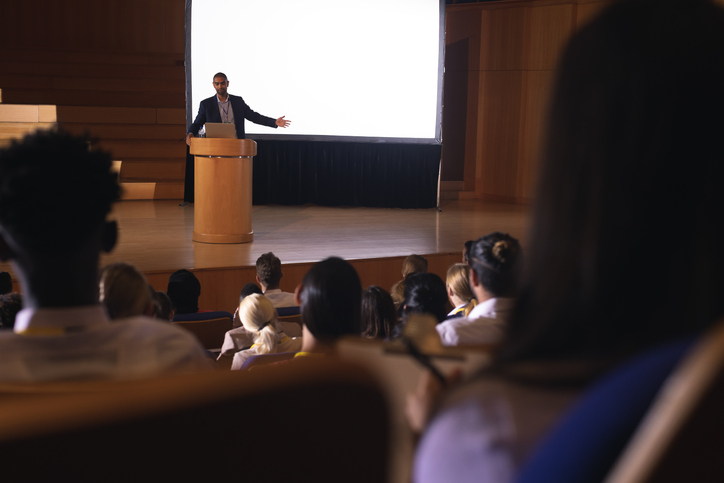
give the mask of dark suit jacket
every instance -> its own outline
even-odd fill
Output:
[[[228,94],[233,112],[237,135],[240,140],[245,138],[244,118],[257,124],[263,125],[276,128],[275,119],[261,115],[251,109],[244,101],[242,97],[232,95]],[[215,95],[201,101],[197,117],[188,129],[187,133],[192,133],[196,136],[203,125],[207,122],[222,122],[217,101],[217,96]]]

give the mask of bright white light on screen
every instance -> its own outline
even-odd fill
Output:
[[[229,93],[242,96],[250,107],[261,114],[275,118],[284,115],[293,122],[291,127],[282,131],[246,122],[246,133],[322,136],[435,139],[438,120],[438,83],[440,32],[440,2],[434,0],[193,0],[191,24],[192,109],[194,118],[200,101],[213,95],[212,76],[219,71],[226,73],[230,82]]]

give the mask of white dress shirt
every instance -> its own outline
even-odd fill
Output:
[[[297,306],[295,299],[294,293],[282,292],[281,289],[269,289],[264,292],[264,296],[268,298],[272,303],[275,308],[289,307],[293,307]]]
[[[510,316],[514,300],[510,298],[491,298],[477,305],[467,317],[452,318],[444,321],[436,326],[444,346],[455,346],[463,344],[478,344],[495,343],[499,341],[503,334],[505,326]]]
[[[23,309],[17,315],[14,330],[0,333],[0,381],[48,381],[90,379],[121,379],[147,377],[169,372],[207,370],[213,367],[202,346],[192,334],[177,326],[145,317],[135,317],[111,321],[102,305],[77,307],[44,309]]]

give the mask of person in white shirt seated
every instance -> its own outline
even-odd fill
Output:
[[[99,253],[113,250],[117,239],[117,223],[105,220],[120,192],[117,176],[111,169],[110,154],[91,149],[87,139],[56,131],[38,131],[0,151],[0,261],[11,261],[22,288],[24,309],[17,314],[14,330],[0,332],[0,381],[33,382],[90,379],[124,379],[154,376],[170,372],[207,370],[213,367],[200,343],[193,335],[181,328],[140,316],[111,321],[105,309],[99,302],[98,269]]]
[[[248,349],[234,353],[231,370],[240,370],[244,362],[253,355],[287,352],[298,352],[303,344],[301,338],[280,337],[275,327],[277,316],[276,311],[270,300],[263,295],[253,294],[243,299],[239,307],[239,315],[245,329],[253,334],[253,345]]]
[[[520,263],[522,251],[518,240],[504,233],[495,232],[478,239],[473,245],[469,253],[470,267],[470,285],[478,303],[467,317],[449,319],[437,325],[437,330],[444,346],[453,346],[468,344],[493,344],[499,342],[504,333],[506,323],[510,316],[514,300],[512,296]]]
[[[468,264],[464,263],[458,263],[451,266],[448,270],[446,277],[446,286],[449,300],[454,308],[448,315],[448,318],[467,317],[477,304],[477,302],[470,286],[469,278],[470,268]]]

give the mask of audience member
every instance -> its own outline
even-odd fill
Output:
[[[11,276],[9,272],[0,271],[0,295],[4,294],[8,294],[13,292],[12,281]]]
[[[470,264],[470,285],[478,304],[472,309],[467,317],[450,319],[437,326],[443,345],[454,346],[465,344],[482,344],[499,342],[504,333],[514,301],[512,297],[516,286],[521,256],[521,249],[517,239],[496,231],[479,239],[472,246],[469,254]]]
[[[172,321],[175,314],[171,300],[165,292],[159,291],[154,291],[154,295],[155,307],[154,317],[160,320],[167,321]]]
[[[174,308],[175,314],[191,314],[199,312],[198,300],[201,292],[201,286],[199,281],[193,273],[185,269],[179,269],[170,276],[167,288],[167,294],[171,300]]]
[[[261,285],[261,289],[264,295],[271,301],[275,308],[288,307],[292,307],[298,305],[295,301],[294,294],[289,292],[282,292],[280,288],[280,281],[283,276],[280,259],[271,252],[260,255],[256,262],[256,271],[257,269],[256,281]]]
[[[462,263],[467,264],[469,264],[469,252],[471,248],[475,241],[473,240],[469,240],[465,242],[464,247],[462,254]]]
[[[203,349],[192,335],[182,329],[141,317],[128,318],[122,323],[111,323],[104,308],[98,303],[98,259],[101,251],[111,252],[117,238],[117,224],[106,220],[112,204],[119,196],[120,188],[108,154],[90,149],[88,140],[55,131],[38,131],[0,150],[0,261],[12,260],[22,289],[24,309],[17,314],[14,330],[0,332],[0,381],[38,381],[99,378],[112,379],[149,376],[167,372],[208,369],[210,365]]]
[[[362,335],[369,339],[388,339],[392,334],[392,332],[398,323],[398,318],[394,303],[389,293],[379,286],[371,285],[362,293],[361,306]]]
[[[301,339],[284,336],[280,337],[275,326],[277,318],[276,310],[265,295],[251,294],[240,303],[239,312],[241,320],[245,329],[253,334],[254,344],[248,349],[239,351],[233,355],[232,370],[239,370],[247,359],[253,355],[283,352],[297,352],[301,347]]]
[[[246,284],[242,288],[240,292],[239,303],[243,301],[246,296],[253,294],[263,294],[262,289],[256,284],[251,282]],[[238,305],[234,313],[232,328],[238,328],[243,326],[239,317],[239,310]],[[250,334],[249,341],[253,340],[252,339]]]
[[[251,282],[246,284],[242,288],[240,292],[239,303],[247,296],[253,294],[263,294],[262,289],[256,284]]]
[[[398,309],[404,299],[405,285],[405,280],[409,275],[419,273],[426,273],[428,269],[428,264],[427,259],[419,255],[414,254],[409,256],[404,260],[401,272],[403,278],[392,286],[390,293]]]
[[[336,257],[330,257],[312,266],[295,292],[297,302],[300,304],[303,323],[303,345],[298,356],[334,354],[337,339],[345,335],[357,335],[361,333],[360,324],[362,286],[357,272],[347,261]]]
[[[475,295],[471,289],[469,280],[470,268],[468,264],[464,263],[459,263],[451,266],[448,270],[446,278],[446,284],[448,296],[450,302],[454,308],[448,315],[449,318],[463,317],[467,317],[476,305]]]
[[[408,276],[405,280],[405,293],[404,302],[401,308],[401,323],[395,328],[393,336],[400,337],[411,314],[430,314],[439,322],[444,321],[449,310],[448,303],[448,298],[445,284],[440,277],[432,273],[416,273]]]
[[[580,391],[603,373],[649,350],[687,342],[699,336],[724,314],[724,228],[724,202],[720,185],[724,175],[719,134],[724,131],[724,91],[720,85],[724,74],[724,11],[709,0],[632,0],[613,3],[574,35],[563,55],[554,88],[545,147],[520,289],[506,335],[489,370],[447,394],[418,445],[413,480],[418,483],[445,481],[511,482],[535,445]],[[422,382],[409,414],[421,416],[433,401],[420,395],[433,393],[435,380],[429,376]],[[674,237],[675,227],[687,227]]]
[[[22,298],[21,294],[12,292],[10,293],[0,295],[0,329],[13,329],[15,324],[15,320],[18,312],[22,309]]]
[[[119,319],[141,315],[152,316],[154,311],[154,301],[147,282],[145,276],[132,265],[122,262],[118,262],[106,266],[101,271],[99,283],[99,300],[105,308],[111,320]]]

